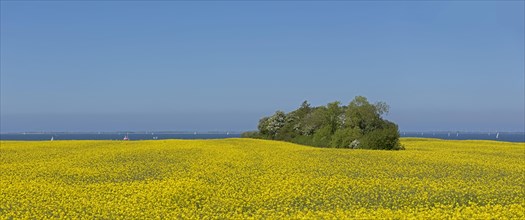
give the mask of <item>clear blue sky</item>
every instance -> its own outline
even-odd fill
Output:
[[[444,130],[525,131],[525,46],[524,1],[398,2],[294,2],[166,2],[126,1],[98,2],[27,1],[23,2],[1,1],[1,131],[102,131],[125,130],[253,130],[262,116],[271,114],[276,110],[290,111],[298,107],[304,99],[317,106],[338,100],[346,104],[357,95],[367,96],[371,101],[386,101],[392,108],[387,118],[398,123],[403,131]]]

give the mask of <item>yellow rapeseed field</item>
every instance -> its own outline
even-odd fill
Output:
[[[283,218],[304,219],[346,219],[350,218],[427,219],[525,219],[525,144],[489,141],[449,141],[429,139],[402,139],[405,151],[382,151],[315,148],[282,142],[246,139],[223,139],[217,140],[95,141],[0,141],[0,219],[43,219],[52,218],[95,219],[171,219],[175,218],[206,219],[279,219]]]

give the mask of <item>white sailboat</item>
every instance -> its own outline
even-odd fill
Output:
[[[128,134],[126,134],[126,136],[122,139],[125,140],[129,140]]]
[[[496,135],[496,139],[499,139],[499,131]]]
[[[54,136],[52,136],[50,140],[50,141],[54,141]]]

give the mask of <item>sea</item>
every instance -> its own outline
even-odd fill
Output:
[[[27,133],[0,133],[0,140],[32,140],[30,141],[44,140],[122,140],[127,136],[129,140],[151,140],[174,139],[213,139],[236,138],[240,137],[241,133],[228,132],[220,133],[181,133],[159,132],[145,132],[141,133],[137,132],[128,133],[124,132],[106,132],[84,133],[47,132],[41,133]],[[525,142],[525,132],[495,132],[490,133],[488,132],[400,132],[400,137],[438,138],[436,139],[455,140],[489,140],[513,142]]]
[[[0,140],[52,140],[50,139],[57,140],[123,140],[126,136],[130,140],[150,140],[173,139],[213,139],[236,138],[240,137],[241,133],[169,133],[161,133],[151,132],[137,133],[115,132],[93,133],[80,133],[46,132],[44,133],[4,133],[0,134]]]
[[[400,132],[400,137],[410,137],[429,138],[433,138],[449,140],[492,140],[496,141],[517,142],[525,142],[525,132]]]

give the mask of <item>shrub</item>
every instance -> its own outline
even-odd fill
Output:
[[[360,130],[356,128],[344,128],[336,131],[332,137],[330,144],[331,147],[340,148],[351,148],[351,143],[355,140],[359,138],[360,138],[361,134],[360,135]]]
[[[388,122],[384,128],[374,130],[364,135],[360,140],[361,148],[370,149],[398,150],[403,149],[399,142],[399,134],[397,126],[398,125]]]
[[[247,131],[249,132],[245,132],[241,134],[241,137],[244,138],[255,138],[260,139],[264,137],[257,131]]]
[[[314,146],[323,147],[329,147],[329,144],[331,140],[331,130],[330,126],[324,126],[316,132],[314,133],[313,140],[313,144]]]

